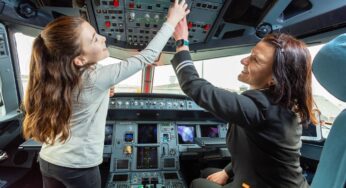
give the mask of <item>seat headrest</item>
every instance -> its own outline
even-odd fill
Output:
[[[337,37],[323,46],[314,58],[312,68],[313,68],[313,72],[316,78],[325,89],[337,98],[342,101],[346,102],[346,33]]]

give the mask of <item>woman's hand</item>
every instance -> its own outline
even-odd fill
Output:
[[[168,11],[167,20],[168,24],[169,23],[174,29],[180,20],[181,21],[188,13],[189,15],[190,10],[187,8],[188,6],[185,1],[186,0],[181,0],[180,4],[179,1],[180,0],[175,0],[175,1]]]
[[[226,170],[223,170],[212,174],[207,177],[207,180],[211,181],[220,185],[224,185],[228,182],[227,181],[229,178],[226,172],[224,171]]]
[[[188,29],[186,17],[184,17],[177,25],[175,28],[175,30],[173,34],[174,39],[176,40],[185,39],[183,40],[188,40]]]
[[[176,41],[181,39],[188,40],[189,31],[188,30],[187,21],[185,16],[177,25],[173,34],[173,36]],[[185,50],[189,51],[189,47],[184,45],[180,47],[177,47],[176,52],[182,51]]]

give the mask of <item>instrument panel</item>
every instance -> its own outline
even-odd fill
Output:
[[[156,94],[123,94],[119,93],[110,99],[108,115],[105,129],[104,156],[109,158],[110,163],[109,176],[107,182],[107,187],[141,187],[187,187],[185,180],[182,177],[180,159],[181,155],[191,149],[202,149],[195,140],[198,138],[208,137],[209,138],[220,138],[226,143],[227,124],[217,119],[200,107],[186,96],[178,95]],[[178,116],[181,112],[189,114],[185,116]],[[210,116],[200,115],[208,113]]]
[[[169,7],[173,1],[165,0],[113,0],[109,1],[101,0],[92,1],[93,12],[95,16],[98,29],[101,34],[108,37],[109,42],[114,45],[126,48],[143,49],[157,33],[166,19]],[[217,18],[219,12],[224,4],[224,0],[215,0],[206,2],[201,0],[189,0],[187,3],[191,10],[191,14],[187,17],[189,21],[188,26],[190,30],[190,34],[189,38],[190,44],[201,43],[205,42],[208,35]],[[167,44],[167,48],[173,48],[174,40],[170,39]]]
[[[107,121],[106,128],[106,134],[104,154],[108,154],[110,158],[110,175],[108,179],[108,187],[115,187],[120,184],[137,186],[149,184],[157,184],[158,187],[165,186],[174,185],[178,187],[186,187],[185,183],[180,173],[180,163],[179,158],[182,152],[186,151],[190,148],[201,148],[194,140],[199,137],[222,138],[226,141],[227,126],[223,123],[219,122],[181,122],[141,121]]]

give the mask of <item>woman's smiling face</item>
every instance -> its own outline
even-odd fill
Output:
[[[260,89],[267,88],[272,82],[272,73],[273,59],[275,48],[271,45],[265,42],[260,41],[252,50],[249,56],[241,60],[241,62],[244,66],[243,70],[238,76],[238,80],[243,82],[249,84],[252,89]]]

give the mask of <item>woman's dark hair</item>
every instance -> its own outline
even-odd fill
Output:
[[[38,37],[34,40],[31,57],[29,79],[23,105],[26,113],[24,120],[23,130],[23,134],[26,139],[30,138],[44,143],[53,144],[58,135],[60,141],[66,141],[70,133],[70,120],[72,112],[72,91],[80,86],[82,70],[73,63],[74,58],[82,54],[81,39],[80,40],[81,26],[86,21],[79,17],[71,17],[65,16],[57,19],[48,24]]]
[[[276,33],[265,36],[261,41],[271,44],[275,49],[273,60],[273,77],[275,85],[271,86],[276,103],[283,105],[297,113],[298,113],[302,123],[306,124],[310,122],[316,124],[317,122],[312,110],[314,104],[312,96],[312,88],[311,83],[312,75],[311,56],[306,44],[289,35],[280,33]]]

